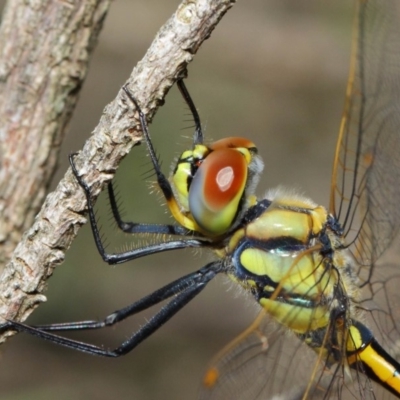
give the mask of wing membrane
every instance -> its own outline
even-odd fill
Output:
[[[280,327],[264,314],[258,325],[253,326],[236,340],[221,353],[211,365],[208,372],[212,371],[213,379],[202,386],[200,390],[199,400],[272,400],[333,399],[352,400],[360,398],[370,400],[378,398],[387,400],[397,398],[371,381],[362,373],[351,370],[346,370],[341,364],[334,364],[329,368],[318,355],[294,335]]]
[[[350,74],[345,108],[333,171],[331,204],[330,209],[341,221],[345,231],[356,243],[355,255],[361,266],[369,267],[390,245],[400,226],[400,131],[400,3],[394,0],[358,1],[358,6],[352,65]],[[360,271],[361,280],[367,281],[371,272]],[[358,223],[354,223],[358,217]]]
[[[293,358],[301,357],[305,361],[308,357],[304,358],[303,351],[307,354],[310,350],[300,343],[298,339],[278,326],[265,315],[260,325],[254,327],[241,336],[227,351],[223,351],[209,369],[216,372],[215,380],[212,384],[204,385],[201,390],[200,400],[220,400],[224,399],[247,400],[281,398],[292,400],[301,399],[307,387],[308,378],[303,374],[311,371],[303,369],[298,371],[298,364],[292,362]]]

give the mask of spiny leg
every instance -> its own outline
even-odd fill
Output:
[[[200,118],[196,108],[192,99],[182,79],[177,81],[177,85],[180,91],[182,96],[187,104],[192,114],[195,125],[195,130],[193,144],[195,145],[203,143],[204,137],[202,130]]]
[[[206,240],[185,238],[178,240],[173,240],[150,245],[133,249],[122,253],[110,254],[106,252],[102,242],[99,230],[97,226],[96,218],[91,197],[90,189],[84,180],[79,175],[74,162],[74,158],[75,154],[70,154],[69,159],[72,170],[79,184],[84,191],[87,200],[89,217],[90,222],[95,242],[98,250],[104,261],[110,264],[117,264],[136,259],[150,254],[183,248],[200,247],[206,247],[210,244]],[[154,224],[149,226],[154,230],[148,233],[155,233]],[[162,229],[167,229],[162,224],[159,233],[163,233]],[[145,233],[143,229],[141,233]]]
[[[120,214],[112,182],[108,183],[108,191],[109,199],[113,216],[118,226],[123,232],[131,234],[141,233],[150,234],[164,234],[182,236],[188,236],[193,232],[179,225],[161,224],[152,224],[129,222],[123,221]],[[90,207],[93,211],[93,206],[92,201],[88,202],[88,208]],[[96,224],[96,230],[97,228],[97,222]]]
[[[112,182],[108,183],[108,193],[113,216],[118,226],[123,232],[133,234],[137,233],[158,234],[168,234],[173,235],[186,236],[194,232],[178,225],[162,224],[148,224],[123,221],[120,214]],[[193,141],[194,145],[203,143],[203,135],[200,118],[193,101],[182,79],[177,81],[177,85],[183,98],[190,109],[195,125],[195,131]],[[164,182],[159,186],[165,187],[169,183],[167,178],[161,173],[159,163],[154,150],[151,145],[150,152],[154,157],[151,158],[157,160],[156,172],[158,171],[157,177]],[[144,118],[146,128],[143,128],[143,121],[141,120],[143,130],[148,131],[146,118]],[[132,101],[132,97],[124,87],[124,89]],[[140,109],[137,103],[133,100],[139,111]],[[171,196],[171,190],[168,190],[168,196]],[[91,207],[92,206],[89,202],[87,206]]]
[[[102,321],[85,321],[37,326],[31,326],[9,320],[0,326],[0,332],[4,332],[10,330],[21,332],[25,332],[56,344],[71,348],[86,353],[108,357],[117,357],[126,354],[132,350],[144,340],[150,336],[181,309],[203,290],[210,280],[223,270],[220,262],[211,262],[199,270],[180,278],[147,296],[132,304],[111,314]],[[164,306],[148,321],[127,340],[113,350],[107,350],[101,347],[56,335],[50,332],[61,331],[74,331],[98,329],[113,325],[127,318],[153,306],[171,297],[174,297]]]
[[[138,111],[143,134],[155,172],[158,184],[163,193],[170,211],[178,223],[189,230],[197,233],[201,230],[197,225],[192,218],[190,218],[182,211],[178,201],[176,199],[170,183],[166,176],[162,172],[160,164],[150,137],[146,116],[141,109],[137,101],[127,87],[126,85],[122,88],[128,97],[135,106],[137,113]]]

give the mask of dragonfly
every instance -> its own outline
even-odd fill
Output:
[[[158,184],[176,224],[147,224],[122,221],[112,183],[107,186],[113,215],[120,230],[135,235],[153,235],[159,241],[120,253],[107,253],[100,236],[90,189],[75,164],[75,155],[70,156],[71,169],[86,196],[90,221],[96,245],[104,260],[112,265],[156,253],[185,248],[206,248],[213,253],[214,259],[203,267],[176,280],[102,319],[35,326],[8,320],[0,326],[0,331],[25,332],[57,344],[94,355],[116,357],[127,354],[151,335],[194,298],[219,274],[225,274],[259,305],[260,313],[254,323],[215,357],[206,371],[199,394],[199,399],[373,399],[400,398],[400,324],[400,267],[395,256],[399,240],[400,206],[400,4],[394,0],[358,0],[357,5],[351,63],[344,110],[334,157],[329,208],[322,206],[303,196],[281,188],[270,190],[261,199],[254,194],[264,164],[255,144],[247,138],[228,137],[209,144],[205,141],[198,113],[184,82],[180,80],[176,83],[193,116],[195,129],[192,148],[181,153],[169,179],[163,173],[149,133],[146,117],[134,95],[127,86],[123,87],[126,103],[139,120]],[[115,324],[159,303],[163,304],[157,313],[114,350],[61,336],[58,332],[100,329]]]

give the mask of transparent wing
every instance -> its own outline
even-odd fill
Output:
[[[400,359],[400,286],[399,249],[397,236],[400,224],[400,2],[395,0],[359,0],[358,6],[353,45],[353,55],[344,114],[336,153],[332,183],[331,211],[341,220],[354,256],[358,262],[358,286],[362,289],[358,308],[363,310],[369,326],[382,346],[396,359]],[[381,257],[390,246],[391,250]]]
[[[268,400],[335,399],[383,399],[387,400],[397,398],[374,384],[363,374],[348,370],[337,364],[328,367],[327,363],[306,345],[291,333],[279,327],[264,314],[254,324],[221,352],[211,364],[205,376],[200,392],[199,400]]]
[[[357,17],[355,25],[352,60],[345,105],[334,165],[330,210],[341,221],[347,236],[355,241],[354,254],[361,266],[360,274],[361,284],[369,280],[372,271],[370,267],[392,242],[400,227],[400,34],[400,2],[393,0],[360,0],[358,4]]]
[[[299,341],[288,333],[281,329],[264,314],[264,320],[260,320],[218,355],[207,371],[201,390],[200,400],[213,400],[230,399],[245,400],[273,398],[278,395],[283,395],[287,399],[300,399],[307,384],[305,375],[302,380],[294,374],[298,368],[291,360],[296,352],[300,356]],[[306,350],[302,345],[300,350]]]

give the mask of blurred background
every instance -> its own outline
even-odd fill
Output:
[[[343,0],[331,2],[316,0],[246,0],[236,4],[201,48],[189,68],[189,78],[186,82],[200,114],[207,138],[216,139],[232,135],[248,137],[256,143],[265,162],[265,170],[257,192],[260,196],[269,188],[281,185],[292,187],[323,204],[328,204],[330,174],[334,147],[342,110],[349,60],[353,2]],[[20,334],[0,348],[0,399],[136,399],[194,399],[207,363],[220,348],[247,327],[257,313],[252,300],[245,297],[225,277],[217,277],[198,297],[167,324],[130,354],[120,359],[104,359],[75,352]],[[200,267],[210,260],[209,254],[186,250],[161,254],[113,267],[106,265],[96,251],[89,226],[84,226],[67,255],[66,262],[55,271],[46,293],[49,301],[40,307],[28,321],[33,324],[100,318],[136,300],[169,282]],[[105,105],[112,100],[136,63],[141,59],[159,28],[177,8],[178,0],[120,0],[113,2],[60,157],[60,166],[53,183],[53,188],[66,171],[68,153],[79,150],[97,123]],[[138,146],[124,161],[115,178],[120,194],[126,219],[141,222],[171,222],[159,196],[150,193],[147,177],[150,166],[143,146]],[[192,129],[187,129],[187,110],[177,89],[173,87],[150,128],[156,146],[163,162],[164,171],[168,172],[173,161],[191,142]],[[151,312],[105,331],[80,334],[74,337],[108,346],[116,346],[149,317]],[[111,252],[129,247],[130,237],[116,234],[110,222],[106,196],[102,196],[96,207]]]

